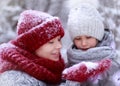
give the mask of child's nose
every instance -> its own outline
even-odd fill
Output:
[[[87,45],[87,41],[84,39],[83,41],[82,39],[82,44],[83,46]]]
[[[57,42],[56,47],[57,48],[59,49],[62,48],[62,43],[61,42]]]

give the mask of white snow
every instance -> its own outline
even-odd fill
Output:
[[[74,71],[79,70],[80,67],[84,65],[83,64],[87,67],[87,69],[86,73],[90,71],[91,70],[96,69],[98,67],[98,63],[92,62],[84,62],[84,61],[80,63],[74,65],[69,68],[66,68],[63,72],[63,74],[66,74],[70,71]]]
[[[93,69],[96,69],[98,67],[98,63],[88,62],[81,62],[87,66],[87,72],[88,72]]]

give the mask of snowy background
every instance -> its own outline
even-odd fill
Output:
[[[67,48],[69,47],[70,41],[69,34],[68,36],[66,25],[69,11],[70,7],[69,8],[70,4],[72,7],[73,3],[76,4],[75,1],[77,0],[72,0],[72,3],[68,3],[68,0],[1,0],[0,7],[0,44],[4,42],[8,42],[10,40],[16,37],[16,27],[17,21],[19,17],[19,14],[23,11],[27,9],[30,9],[43,11],[49,13],[54,16],[58,16],[60,18],[64,28],[66,32],[66,34],[63,39],[63,47],[62,51],[63,57],[67,58],[65,53]],[[120,50],[120,0],[79,0],[80,3],[86,2],[91,4],[95,6],[99,11],[103,17],[104,21],[104,23],[105,27],[111,29],[115,37],[115,40],[117,52],[119,52]],[[120,63],[119,57],[118,60]]]

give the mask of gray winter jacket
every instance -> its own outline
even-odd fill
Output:
[[[8,71],[7,71],[1,74],[0,77],[0,86],[48,86],[43,82],[38,80],[30,76],[24,72],[12,70]]]
[[[50,84],[47,84],[42,81],[38,80],[24,72],[20,71],[12,70],[10,70],[5,72],[1,74],[0,75],[0,86],[65,86],[64,83],[54,85]]]

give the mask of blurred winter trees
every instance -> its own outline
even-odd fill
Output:
[[[104,18],[105,27],[111,29],[114,34],[115,38],[116,46],[117,49],[120,49],[120,0],[100,0],[100,3],[101,7],[100,5],[99,9],[101,13],[101,14]]]
[[[67,15],[68,17],[69,9],[67,7],[68,3],[66,2],[69,0],[1,0],[0,7],[0,43],[7,42],[12,39],[15,38],[16,34],[16,27],[17,21],[19,17],[19,14],[23,11],[27,9],[31,9],[38,10],[50,13],[51,15],[60,17],[62,24],[66,31]],[[79,0],[82,2],[94,3],[94,5],[99,6],[97,7],[104,19],[105,27],[111,29],[113,32],[115,37],[116,47],[119,51],[120,47],[120,0]],[[65,44],[68,44],[69,37],[68,40],[64,40]]]
[[[4,42],[8,42],[11,39],[15,38],[16,35],[15,30],[16,32],[16,27],[17,21],[19,17],[19,14],[23,11],[27,9],[39,10],[50,13],[50,14],[54,16],[59,16],[61,18],[61,22],[62,20],[64,27],[65,25],[66,16],[67,18],[66,10],[64,10],[64,6],[62,5],[64,5],[63,0],[1,0],[0,7],[0,44]]]

